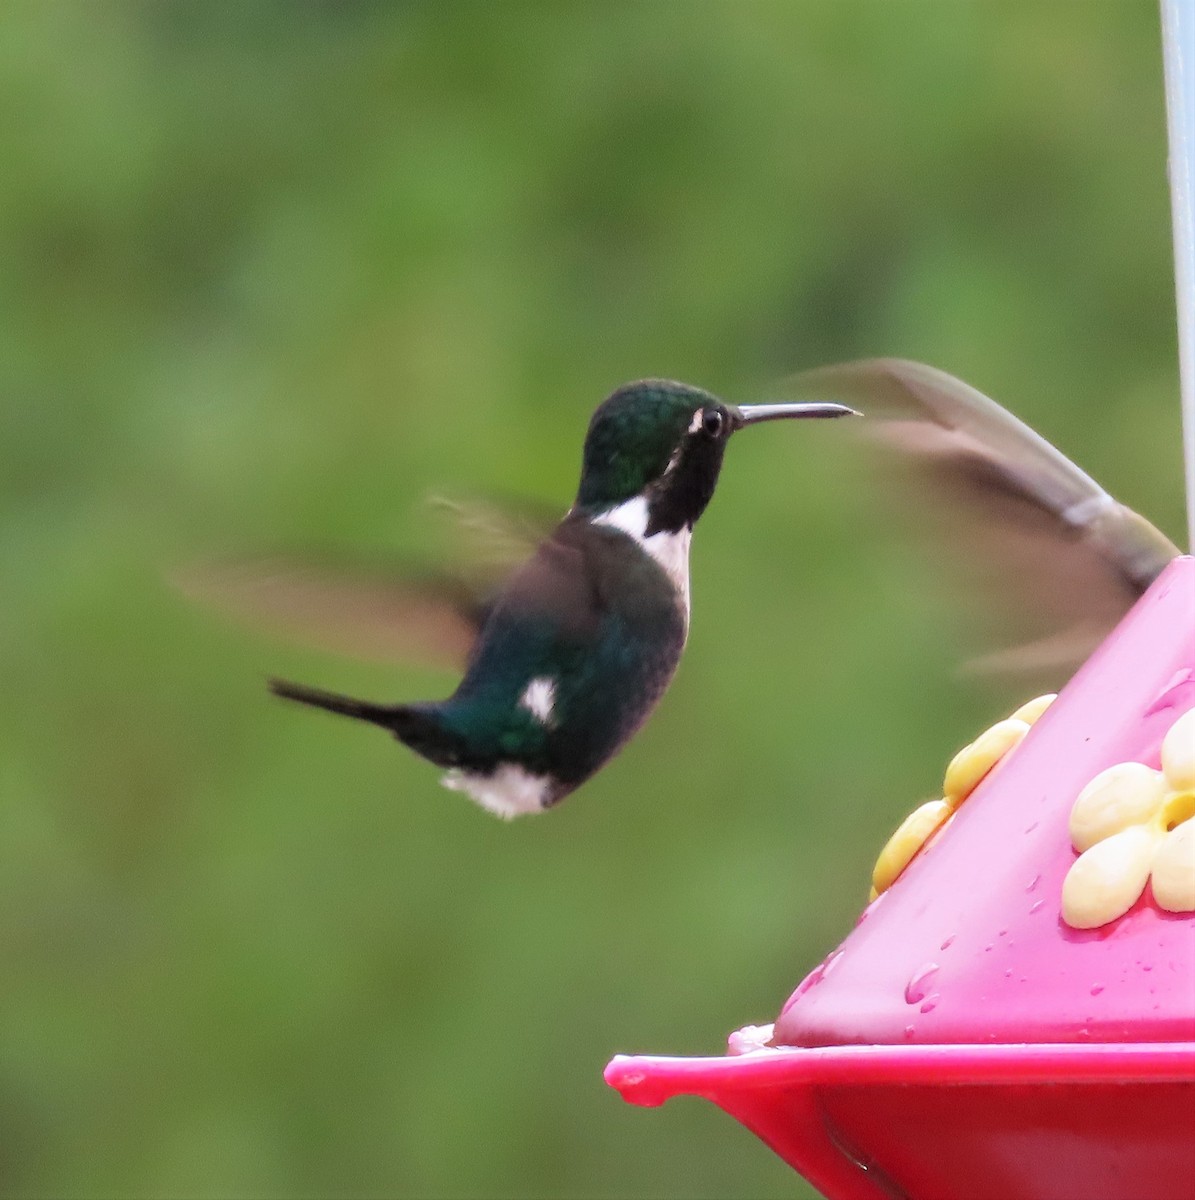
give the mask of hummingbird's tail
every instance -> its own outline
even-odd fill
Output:
[[[269,690],[276,696],[323,709],[338,714],[366,721],[393,730],[397,711],[403,706],[385,706],[357,700],[351,698],[279,679],[271,679],[268,683]]]
[[[355,699],[279,679],[270,679],[268,683],[269,690],[276,696],[377,725],[386,729],[417,753],[439,765],[452,766],[458,762],[460,749],[458,739],[446,729],[432,706],[382,705]]]

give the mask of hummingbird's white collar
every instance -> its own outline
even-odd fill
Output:
[[[647,498],[639,495],[591,518],[593,523],[618,529],[631,537],[661,566],[675,587],[683,614],[687,632],[690,610],[689,554],[692,532],[691,526],[686,525],[676,531],[660,531],[648,536],[646,531],[650,513]]]

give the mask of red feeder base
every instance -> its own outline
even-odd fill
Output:
[[[619,1056],[607,1067],[606,1080],[630,1102],[652,1107],[679,1093],[704,1096],[745,1125],[821,1191],[837,1200],[1010,1200],[1190,1200],[1195,1192],[1195,1046],[1155,1044],[1097,1045],[868,1046],[762,1050],[738,1057],[691,1059]]]

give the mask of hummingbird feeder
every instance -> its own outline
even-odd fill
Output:
[[[703,1096],[734,1116],[832,1200],[982,1200],[1191,1200],[1195,1179],[1195,557],[1176,558],[1052,703],[1044,697],[982,735],[950,765],[943,798],[917,810],[898,831],[878,861],[872,900],[849,935],[794,991],[772,1026],[748,1026],[730,1036],[728,1055],[708,1058],[615,1057],[605,1079],[632,1103],[653,1107],[680,1093]],[[1187,468],[1195,461],[1195,238],[1192,225],[1190,140],[1195,130],[1195,3],[1169,0],[1163,6]],[[1188,483],[1191,526],[1195,531],[1195,489]]]

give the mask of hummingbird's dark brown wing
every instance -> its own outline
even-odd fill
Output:
[[[926,365],[898,359],[874,359],[814,369],[786,382],[786,395],[843,401],[863,411],[862,433],[897,453],[886,456],[889,473],[925,502],[918,509],[919,526],[935,531],[953,565],[960,567],[977,605],[1003,621],[1016,646],[974,659],[975,666],[1028,671],[1077,665],[1092,650],[1180,550],[1148,521],[1120,503],[1042,437],[991,399],[954,377]]]
[[[319,565],[295,559],[275,556],[210,563],[173,574],[172,582],[189,598],[258,628],[317,649],[369,661],[417,662],[432,666],[461,667],[467,660],[485,613],[484,600],[461,581],[448,576],[394,574]]]
[[[188,597],[251,625],[318,649],[370,661],[403,662],[458,668],[466,665],[491,606],[517,568],[532,555],[553,524],[546,514],[528,503],[435,500],[434,509],[449,516],[457,535],[456,565],[440,570],[399,566],[378,570],[286,555],[246,557],[202,564],[173,574],[172,582]]]
[[[517,567],[526,562],[552,533],[561,517],[539,502],[520,497],[451,497],[437,495],[429,498],[428,505],[433,512],[445,518],[456,559],[473,575],[481,574],[488,588],[498,585]]]

